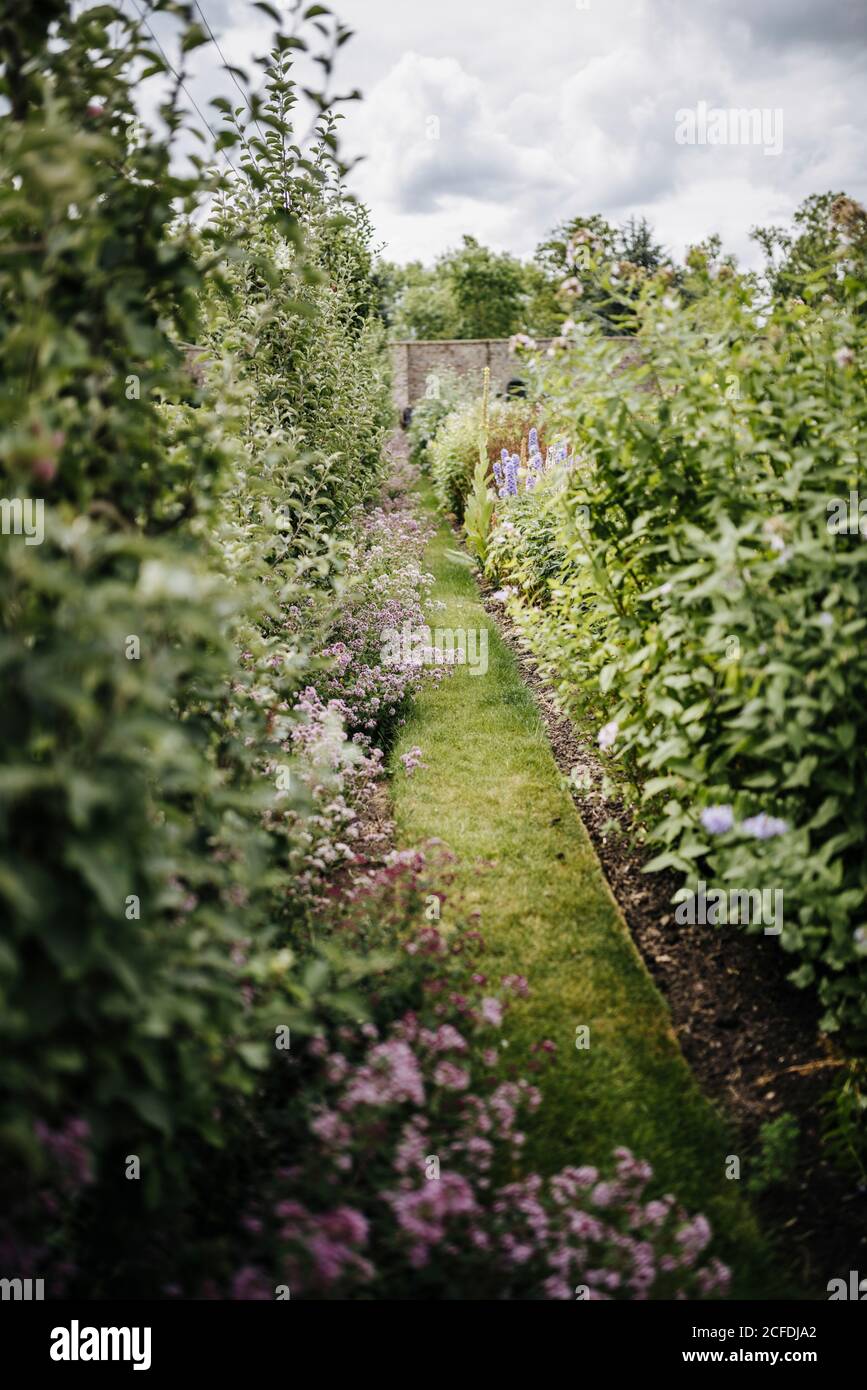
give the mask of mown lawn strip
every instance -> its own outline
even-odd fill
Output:
[[[640,958],[556,766],[538,712],[513,658],[485,613],[472,573],[452,557],[456,541],[442,523],[426,560],[436,577],[430,626],[487,630],[488,671],[474,676],[467,665],[421,693],[393,751],[395,817],[399,845],[411,846],[439,836],[457,856],[457,878],[450,895],[468,912],[478,910],[492,980],[514,972],[529,977],[531,996],[512,1005],[504,1027],[511,1053],[523,1070],[532,1044],[550,1038],[557,1051],[541,1078],[545,1100],[526,1139],[528,1163],[548,1174],[567,1164],[593,1163],[608,1169],[613,1148],[623,1144],[653,1164],[659,1191],[674,1191],[691,1210],[703,1210],[720,1236],[720,1253],[736,1268],[736,1292],[745,1297],[772,1297],[767,1253],[738,1183],[725,1178],[726,1157],[739,1151],[721,1117],[700,1094],[675,1040],[666,1006]],[[426,764],[407,777],[399,756],[417,744]],[[590,1048],[575,1048],[576,1028],[590,1027]]]

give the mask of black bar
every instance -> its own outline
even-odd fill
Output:
[[[608,1372],[636,1369],[643,1374],[738,1365],[773,1371],[795,1365],[822,1372],[851,1370],[863,1353],[865,1310],[825,1302],[675,1303],[488,1304],[484,1313],[478,1303],[407,1307],[397,1320],[391,1307],[368,1302],[289,1301],[272,1304],[234,1302],[0,1302],[0,1327],[4,1365],[60,1376],[135,1375],[132,1360],[52,1360],[51,1347],[89,1349],[96,1341],[86,1329],[130,1329],[129,1341],[117,1340],[118,1349],[143,1360],[148,1346],[141,1333],[134,1341],[131,1329],[150,1329],[149,1365],[137,1374],[159,1384],[174,1382],[179,1375],[243,1376],[245,1389],[279,1375],[288,1381],[333,1378],[344,1358],[356,1374],[415,1381],[423,1367],[425,1380],[442,1357],[443,1372],[453,1378],[462,1363],[467,1369],[480,1358],[496,1363],[503,1355],[553,1369],[553,1356],[567,1352],[574,1377],[582,1377],[601,1364]],[[55,1329],[66,1329],[69,1343]]]

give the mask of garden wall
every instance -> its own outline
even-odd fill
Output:
[[[511,379],[524,379],[526,374],[520,359],[509,351],[509,339],[497,340],[403,340],[390,344],[393,372],[393,392],[398,411],[411,406],[424,394],[426,378],[431,373],[448,367],[461,375],[475,375],[481,390],[483,368],[490,367],[492,389],[495,393],[504,391]],[[538,339],[539,347],[547,347],[552,339]]]
[[[527,370],[520,357],[510,352],[509,340],[400,340],[390,344],[394,401],[399,412],[416,403],[423,395],[428,375],[448,368],[463,376],[475,376],[480,393],[483,369],[488,366],[491,373],[491,387],[494,394],[503,393],[511,380],[526,380]],[[554,340],[550,338],[535,339],[540,349],[545,350]],[[624,352],[632,340],[624,337]]]

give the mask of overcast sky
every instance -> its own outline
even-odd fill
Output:
[[[673,254],[714,231],[747,264],[759,258],[747,235],[753,224],[786,221],[806,194],[838,188],[867,203],[867,0],[432,0],[334,0],[333,8],[357,33],[342,50],[339,87],[360,86],[366,100],[349,108],[343,135],[347,151],[367,155],[351,181],[369,208],[388,257],[431,259],[469,232],[496,248],[526,255],[562,217],[598,212],[614,222],[644,212]],[[765,108],[774,139],[761,144],[679,144],[675,139],[676,113],[704,102],[711,108]],[[266,46],[270,22],[244,0],[202,0],[202,6],[230,61],[243,63]],[[211,44],[194,55],[196,78],[190,85],[202,105],[215,86],[218,57]]]

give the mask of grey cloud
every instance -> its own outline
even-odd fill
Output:
[[[867,5],[864,0],[711,0],[709,5],[700,7],[682,0],[664,0],[664,7],[674,19],[682,20],[687,17],[710,35],[730,28],[733,23],[745,26],[751,36],[768,47],[779,50],[801,45],[824,47],[867,43]]]

